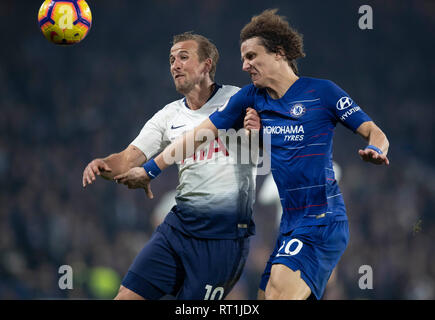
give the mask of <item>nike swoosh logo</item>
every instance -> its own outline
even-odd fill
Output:
[[[225,104],[217,108],[217,111],[220,112],[224,110],[228,104],[229,100],[225,103]]]
[[[154,176],[151,171],[148,171],[148,175],[152,177],[153,178],[155,178],[155,174]]]
[[[184,125],[176,126],[172,125],[171,128],[172,129],[176,129],[186,126],[185,123]]]

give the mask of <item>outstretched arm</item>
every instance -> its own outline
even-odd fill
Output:
[[[218,134],[218,130],[212,122],[207,118],[196,128],[188,132],[168,146],[157,156],[153,159],[149,161],[142,167],[131,168],[130,170],[122,174],[118,174],[114,178],[118,183],[122,183],[126,185],[130,188],[144,188],[148,196],[151,200],[153,196],[150,186],[151,178],[155,177],[163,170],[175,163],[183,160],[193,155],[195,152],[203,143],[216,138]]]
[[[129,145],[126,149],[119,153],[112,154],[105,158],[98,158],[91,161],[85,168],[83,172],[82,183],[84,188],[87,184],[91,184],[96,180],[96,176],[100,176],[106,179],[110,180],[114,177],[119,174],[127,171],[132,168],[140,165],[146,161],[146,158],[142,151],[133,145]]]
[[[360,156],[363,161],[369,162],[380,165],[384,164],[389,166],[389,161],[387,157],[389,146],[389,142],[386,136],[382,130],[372,121],[366,121],[359,126],[356,132],[364,138],[368,142],[368,146],[364,149],[360,149],[358,152]]]
[[[163,170],[175,163],[183,160],[193,155],[198,149],[202,144],[208,140],[215,139],[218,134],[218,130],[208,117],[199,126],[188,132],[180,138],[166,148],[156,157],[155,156],[155,161],[159,168]]]
[[[246,106],[254,105],[254,96],[255,90],[253,86],[246,86],[239,91],[198,126],[170,144],[165,150],[156,157],[148,161],[143,167],[133,168],[127,172],[113,177],[117,182],[125,184],[130,188],[144,188],[149,198],[152,199],[153,197],[150,187],[150,181],[158,175],[162,170],[175,163],[183,160],[191,156],[200,148],[203,143],[213,140],[218,136],[218,129],[230,129],[245,111]]]

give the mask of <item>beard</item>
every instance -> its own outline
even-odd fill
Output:
[[[175,82],[176,91],[181,94],[183,95],[187,95],[193,89],[195,85],[193,82],[185,80],[186,81],[179,82]]]

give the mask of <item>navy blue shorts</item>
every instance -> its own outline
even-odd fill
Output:
[[[249,238],[233,239],[201,239],[190,237],[174,228],[164,221],[156,230],[148,242],[134,260],[122,282],[123,286],[133,291],[146,299],[155,300],[169,294],[181,300],[221,300],[228,294],[240,277],[249,252]]]
[[[273,264],[282,264],[288,267],[294,271],[301,270],[301,277],[310,288],[317,299],[321,299],[330,276],[347,246],[349,235],[348,221],[336,221],[326,225],[305,226],[296,228],[288,234],[280,234],[277,240],[275,248],[268,261],[260,282],[260,289],[265,290]]]

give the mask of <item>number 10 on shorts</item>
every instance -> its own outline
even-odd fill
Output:
[[[221,300],[223,296],[224,292],[224,288],[222,287],[217,287],[213,289],[214,288],[210,285],[206,285],[205,288],[206,289],[206,293],[204,299],[205,300]]]

